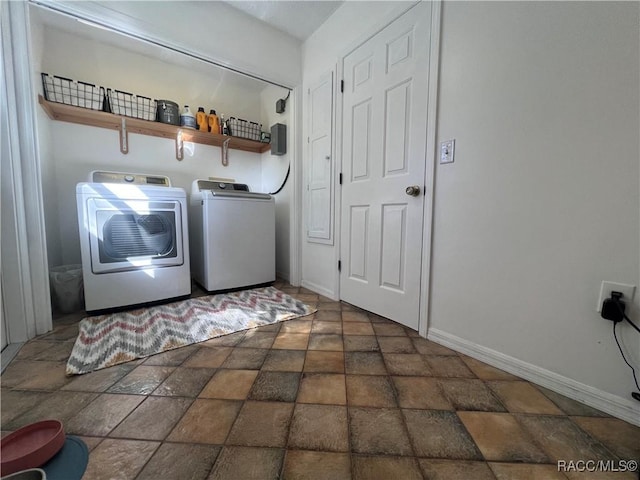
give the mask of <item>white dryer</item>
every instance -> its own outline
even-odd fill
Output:
[[[192,185],[189,210],[190,219],[191,269],[194,279],[207,291],[227,290],[269,283],[275,281],[275,199],[269,194],[250,192],[247,184],[227,183],[204,180],[195,180]]]
[[[93,313],[115,308],[135,305],[187,296],[191,293],[187,215],[187,199],[185,189],[172,187],[169,178],[164,176],[96,171],[90,173],[90,182],[77,184],[76,191],[86,311]]]

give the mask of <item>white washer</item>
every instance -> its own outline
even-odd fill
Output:
[[[95,171],[90,173],[90,182],[77,184],[76,191],[86,311],[96,313],[106,310],[187,296],[191,293],[187,215],[187,199],[184,189],[172,187],[168,177],[163,176]]]
[[[271,195],[251,192],[246,184],[217,182],[206,180],[195,180],[192,185],[189,212],[190,218],[191,268],[194,279],[208,292],[240,288],[269,283],[275,281],[275,200]]]

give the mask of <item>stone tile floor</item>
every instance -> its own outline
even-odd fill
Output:
[[[318,308],[313,315],[226,336],[80,376],[65,377],[65,363],[77,334],[78,314],[56,319],[54,331],[27,342],[0,378],[2,435],[45,417],[61,419],[67,433],[83,437],[91,452],[85,479],[230,479],[234,480],[267,479],[444,479],[525,479],[638,479],[634,473],[558,472],[558,460],[628,460],[640,458],[640,428],[622,421],[420,337],[413,330],[346,304],[332,301],[305,290],[277,282],[276,287]]]

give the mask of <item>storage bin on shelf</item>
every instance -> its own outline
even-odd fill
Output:
[[[261,129],[262,125],[257,123],[233,117],[229,117],[228,122],[230,131],[230,135],[237,137],[244,138],[257,141],[261,141]]]
[[[156,101],[144,96],[136,95],[130,93],[108,88],[107,95],[110,111],[115,114],[151,121],[156,121]]]
[[[85,108],[93,110],[103,110],[105,95],[105,88],[80,81],[76,81],[63,77],[52,75],[42,72],[41,74],[44,92],[46,100],[53,102]]]

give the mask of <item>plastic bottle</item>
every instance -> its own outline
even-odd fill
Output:
[[[188,105],[185,105],[180,115],[180,126],[187,128],[196,129],[197,127],[196,118],[190,110]]]
[[[207,116],[205,112],[203,107],[199,107],[197,112],[196,115],[196,121],[198,126],[198,130],[201,131],[207,132],[208,130],[208,123]]]
[[[219,134],[220,132],[220,125],[219,120],[216,114],[216,111],[212,109],[208,117],[208,121],[209,131],[212,133]]]

